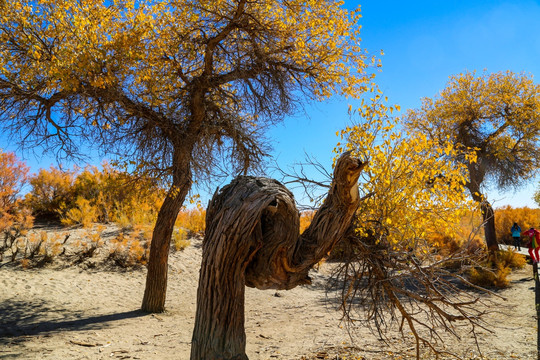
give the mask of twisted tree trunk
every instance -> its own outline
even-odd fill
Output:
[[[203,256],[197,298],[197,308],[191,355],[191,360],[246,360],[245,348],[246,342],[244,327],[244,290],[246,285],[262,289],[290,289],[300,284],[309,283],[308,271],[318,262],[325,257],[346,231],[357,208],[359,200],[357,181],[364,164],[346,153],[341,156],[336,165],[332,186],[326,199],[307,230],[299,237],[299,214],[295,206],[293,196],[282,184],[272,179],[241,176],[214,195],[207,211],[206,231],[203,246]]]

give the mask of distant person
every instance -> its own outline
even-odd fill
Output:
[[[540,243],[540,232],[537,230],[531,227],[530,229],[526,231],[521,234],[523,236],[528,236],[529,238],[529,242],[527,243],[528,247],[528,251],[530,256],[533,263],[538,263],[539,259],[539,255],[538,253],[540,249],[539,247]],[[536,256],[533,256],[533,249],[534,251],[534,255]]]
[[[514,246],[516,250],[521,251],[521,229],[519,225],[515,222],[514,223],[511,229],[511,233],[513,240]]]

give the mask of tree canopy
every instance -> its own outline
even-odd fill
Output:
[[[517,188],[537,173],[540,165],[540,85],[534,84],[532,76],[509,72],[485,73],[479,76],[469,72],[453,76],[439,95],[433,98],[424,98],[420,109],[407,111],[406,122],[409,127],[423,133],[431,139],[438,142],[450,141],[459,152],[448,156],[448,160],[460,162],[467,167],[468,178],[465,184],[474,200],[481,204],[486,224],[486,239],[490,247],[496,246],[493,218],[493,211],[485,195],[485,189],[488,184],[492,184],[501,189]],[[469,153],[474,153],[476,160],[470,162]]]
[[[2,125],[16,132],[26,146],[44,145],[71,155],[78,153],[80,140],[99,139],[102,145],[137,157],[139,162],[167,169],[171,166],[174,143],[193,141],[194,169],[203,173],[220,168],[213,161],[220,151],[227,153],[227,163],[236,164],[236,169],[246,169],[264,153],[266,148],[261,136],[265,126],[280,120],[307,98],[322,99],[336,93],[357,96],[365,90],[371,77],[366,74],[367,56],[357,43],[359,12],[348,12],[337,2],[270,1],[158,2],[116,1],[22,1],[13,2],[1,15],[0,52],[0,97]]]

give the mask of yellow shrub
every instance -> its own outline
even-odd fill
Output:
[[[517,253],[514,250],[510,249],[508,250],[501,250],[496,252],[495,257],[494,263],[497,265],[502,265],[503,267],[507,267],[513,269],[519,269],[523,268],[526,264],[526,260],[525,256]]]
[[[82,239],[77,241],[74,246],[75,246],[75,252],[78,257],[77,262],[80,262],[87,258],[92,257],[98,249],[99,249],[105,244],[101,237],[105,228],[102,226],[98,226],[95,231],[86,231],[86,233],[82,234]]]
[[[65,212],[61,219],[62,224],[68,226],[79,224],[86,228],[90,227],[97,219],[98,210],[90,201],[82,197],[78,197],[75,202],[75,206]]]
[[[165,190],[151,178],[146,176],[133,175],[114,168],[105,162],[100,170],[96,167],[88,167],[78,173],[77,169],[67,172],[52,168],[48,170],[43,170],[29,181],[33,187],[26,200],[31,206],[35,213],[42,215],[57,215],[65,225],[82,224],[88,227],[91,222],[103,222],[116,221],[125,229],[131,228],[137,224],[153,224],[165,196]]]
[[[509,284],[508,276],[511,271],[510,267],[504,267],[501,263],[494,269],[490,269],[482,267],[474,267],[469,270],[469,281],[474,284],[479,286],[486,287],[506,288]]]
[[[188,234],[187,230],[183,228],[179,228],[178,230],[173,232],[172,239],[174,245],[174,249],[177,251],[181,251],[187,247],[191,244],[190,240],[188,238]]]
[[[140,239],[140,232],[134,232],[133,234],[127,235],[123,233],[119,234],[116,238],[111,241],[111,245],[109,259],[111,260],[117,265],[124,268],[130,268],[137,267],[147,264],[149,253],[149,242],[143,239]]]
[[[58,256],[61,252],[62,248],[62,243],[58,234],[51,237],[44,230],[39,233],[33,233],[27,236],[25,240],[21,240],[17,242],[19,248],[23,249],[21,264],[22,268],[27,268],[39,266],[52,262],[54,257]]]
[[[508,276],[513,268],[522,268],[526,265],[526,260],[524,256],[511,250],[506,251],[497,251],[494,256],[490,256],[484,267],[475,267],[470,269],[469,274],[469,280],[473,283],[480,286],[487,287],[506,288],[509,284]]]
[[[196,208],[189,209],[185,209],[181,210],[178,216],[175,224],[177,227],[182,228],[187,231],[187,235],[189,236],[197,234],[203,234],[205,230],[205,226],[206,210],[198,203]]]
[[[41,169],[38,174],[30,178],[31,191],[27,194],[25,200],[35,214],[39,216],[52,216],[56,217],[62,213],[62,208],[67,208],[74,198],[73,187],[75,170],[69,171],[65,171],[51,167],[50,170]]]

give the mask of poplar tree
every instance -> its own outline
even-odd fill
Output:
[[[491,203],[486,194],[487,185],[492,185],[501,190],[505,190],[518,188],[537,173],[540,165],[540,85],[535,84],[531,75],[507,72],[485,73],[479,76],[475,73],[468,72],[451,77],[445,88],[435,98],[424,98],[420,109],[408,111],[406,121],[409,127],[418,130],[439,143],[449,140],[459,152],[447,155],[446,159],[466,165],[468,178],[465,186],[482,211],[486,244],[492,250],[497,248],[494,213]],[[471,153],[475,160],[471,161]]]
[[[269,142],[264,136],[266,129],[297,110],[304,101],[323,100],[335,94],[356,97],[372,86],[368,67],[380,65],[359,46],[360,12],[343,9],[343,2],[324,1],[272,1],[254,0],[179,1],[15,0],[0,11],[0,126],[26,147],[40,146],[60,156],[74,157],[81,154],[81,145],[96,144],[106,153],[114,153],[130,161],[139,170],[151,170],[167,183],[169,190],[159,213],[153,234],[142,310],[159,313],[165,309],[168,252],[175,220],[194,181],[207,179],[221,170],[228,174],[245,173],[257,166],[268,153]]]

